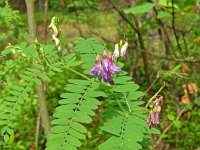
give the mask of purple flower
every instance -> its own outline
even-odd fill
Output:
[[[157,125],[159,124],[159,112],[155,111],[157,112],[153,112],[151,115],[151,120],[152,124]]]
[[[147,124],[150,128],[151,126],[152,125],[158,125],[160,124],[159,117],[161,110],[161,103],[163,99],[163,96],[161,96],[153,102],[153,106],[151,106],[151,111],[149,113],[149,118],[147,120]]]
[[[103,55],[102,66],[100,60],[100,56],[98,55],[96,55],[96,60],[94,66],[91,71],[90,74],[92,76],[93,76],[97,75],[99,80],[101,81],[103,77],[104,82],[112,84],[114,84],[114,82],[112,76],[115,72],[120,72],[121,70],[120,68],[115,65],[112,59],[112,54],[113,53],[109,52],[107,57],[107,53],[106,50],[103,50]]]
[[[150,111],[149,114],[149,118],[147,120],[147,124],[150,128],[151,126],[152,125],[159,125],[160,121],[159,123],[159,117],[160,111]]]
[[[162,99],[163,101],[163,96],[160,96],[159,98],[155,100],[154,105],[158,107],[159,106],[160,106]]]

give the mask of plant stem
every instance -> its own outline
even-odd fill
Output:
[[[66,67],[67,69],[82,77],[88,80],[92,80],[90,78],[79,72],[67,66]]]
[[[165,86],[165,82],[162,87],[159,89],[157,93],[155,93],[155,95],[151,97],[149,101],[147,103],[145,107],[146,108],[148,108],[149,105],[157,96]]]
[[[127,106],[130,113],[132,111],[126,97],[126,95],[127,94],[123,93],[125,100]]]
[[[127,113],[126,111],[119,100],[116,98],[117,103],[123,112],[124,112],[124,113],[126,117]]]

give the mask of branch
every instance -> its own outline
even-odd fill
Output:
[[[96,32],[90,30],[91,34],[93,34],[99,37],[103,40],[110,43],[116,43],[116,41],[112,41],[109,39],[103,36]]]
[[[138,33],[138,32],[136,28],[132,22],[125,16],[123,12],[120,12],[122,11],[118,9],[116,5],[111,1],[113,0],[108,0],[108,1],[112,6],[119,14],[132,28],[132,30],[133,28],[135,32]]]
[[[78,12],[78,11],[76,7],[75,1],[73,0],[73,4],[75,11],[76,19],[77,27],[75,26],[78,30],[81,37],[84,37],[82,32],[79,26],[79,20],[78,15],[79,17]]]
[[[174,121],[163,130],[162,134],[166,134],[170,129],[171,128],[176,120],[179,120],[183,113],[186,112],[186,109],[182,109],[177,116],[175,120],[175,121]],[[156,141],[157,145],[160,143],[161,143],[162,139],[161,137]]]
[[[160,79],[161,75],[162,74],[158,72],[156,77],[149,87],[147,89],[145,92],[145,95],[139,98],[139,100],[142,100],[146,94],[147,93],[151,90],[154,84]]]
[[[136,26],[137,32],[139,44],[140,44],[140,48],[143,50],[142,55],[142,57],[144,65],[145,76],[147,83],[148,87],[150,84],[149,72],[148,69],[149,71],[148,64],[148,60],[146,56],[146,49],[144,43],[143,37],[141,32],[140,30],[139,23],[136,17],[134,15],[134,19]]]
[[[155,99],[165,86],[165,82],[164,82],[162,87],[157,91],[158,92],[154,94],[149,100],[145,106],[145,108],[148,108],[149,104]]]
[[[172,26],[175,37],[178,47],[180,50],[182,54],[182,50],[180,45],[178,36],[176,32],[175,25],[175,18],[174,5],[174,0],[172,0]]]
[[[159,58],[164,59],[171,61],[180,62],[185,62],[198,63],[200,62],[200,60],[194,60],[180,59],[173,58],[165,56],[157,55],[151,52],[145,51],[141,49],[137,48],[136,50],[138,51],[142,51],[148,54]]]
[[[154,7],[153,10],[155,13],[156,17],[155,17],[158,23],[159,25],[160,23],[160,25],[163,30],[164,34],[166,37],[167,41],[164,40],[163,43],[164,41],[165,48],[167,52],[168,55],[170,52],[169,46],[168,46],[169,44],[175,57],[177,57],[173,46],[167,31],[164,24],[161,19],[158,19],[157,17],[158,13],[158,9],[157,11],[156,7]],[[147,0],[150,2],[154,3],[154,4],[156,3],[152,0]]]

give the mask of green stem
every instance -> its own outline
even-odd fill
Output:
[[[129,104],[127,99],[125,93],[123,93],[127,107],[128,107],[130,113],[132,111]]]
[[[66,67],[67,69],[82,77],[88,80],[92,80],[90,78],[79,72],[67,66]]]
[[[149,100],[145,107],[146,108],[148,108],[149,104],[155,99],[160,92],[165,86],[165,82],[164,82],[162,87],[159,89],[157,93],[154,93],[156,94],[152,96]]]
[[[119,100],[116,98],[117,103],[123,112],[124,112],[124,113],[126,117],[127,113],[126,111]]]

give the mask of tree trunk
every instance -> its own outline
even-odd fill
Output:
[[[47,106],[46,99],[46,94],[45,96],[46,90],[45,92],[46,87],[45,80],[44,82],[43,80],[42,85],[37,85],[36,89],[39,101],[40,111],[40,115],[42,120],[42,124],[44,129],[45,135],[47,137],[50,130],[49,118]],[[27,8],[28,22],[28,26],[30,37],[30,43],[34,43],[36,36],[36,28],[35,15],[34,8],[35,0],[25,0]]]

